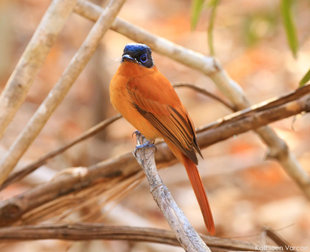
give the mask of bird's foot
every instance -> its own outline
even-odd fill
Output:
[[[148,148],[155,147],[155,145],[151,142],[147,140],[145,140],[147,141],[141,144],[136,145],[136,149]]]
[[[148,140],[137,130],[134,132],[133,133],[134,136],[135,134],[137,143],[134,153],[138,152],[137,151],[137,150],[146,148],[150,148],[152,147],[156,148],[156,147],[153,142]]]

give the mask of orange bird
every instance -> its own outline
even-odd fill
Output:
[[[125,46],[121,64],[111,81],[110,86],[110,97],[112,105],[122,114],[125,119],[129,122],[149,140],[153,142],[157,138],[163,138],[166,143],[178,160],[185,166],[186,170],[200,207],[206,227],[211,234],[215,234],[215,229],[212,215],[203,185],[197,167],[198,162],[196,152],[201,156],[200,149],[197,142],[193,123],[171,84],[165,76],[161,74],[153,63],[150,48],[143,44],[129,44]]]

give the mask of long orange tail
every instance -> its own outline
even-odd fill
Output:
[[[190,181],[195,194],[199,204],[204,220],[207,229],[213,236],[215,233],[215,228],[211,210],[210,207],[206,194],[204,187],[202,183],[198,169],[194,162],[190,160],[190,159],[183,155],[183,163],[185,167]]]

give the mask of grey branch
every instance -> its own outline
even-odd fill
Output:
[[[153,197],[177,238],[181,245],[185,250],[190,252],[199,251],[203,252],[206,251],[212,252],[203,241],[191,225],[180,208],[177,205],[172,196],[167,188],[163,183],[158,173],[155,162],[154,154],[155,150],[155,146],[148,146],[141,148],[137,148],[134,153],[136,159],[142,168],[146,176],[149,183],[151,193]],[[148,143],[146,139],[142,135],[138,133],[136,134],[137,138],[137,146],[142,145]]]

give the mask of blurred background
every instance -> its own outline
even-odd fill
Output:
[[[276,161],[266,160],[267,148],[254,133],[249,132],[214,145],[202,151],[205,160],[199,160],[199,168],[209,195],[218,234],[222,237],[264,242],[263,227],[269,227],[294,246],[310,248],[310,205],[301,191],[285,173]],[[298,82],[310,67],[310,2],[306,0],[296,1],[293,9],[299,41],[298,56],[294,58],[289,48],[280,13],[280,1],[258,0],[254,1],[240,0],[231,1],[221,0],[217,9],[213,32],[215,55],[232,78],[241,85],[252,104],[289,93],[298,87]],[[19,163],[21,167],[78,136],[90,127],[106,118],[116,114],[109,101],[108,90],[109,82],[119,65],[123,48],[130,40],[112,31],[108,31],[95,54],[72,88],[64,101],[50,119],[46,126]],[[210,8],[203,8],[196,29],[191,29],[191,0],[128,0],[120,13],[120,17],[157,35],[168,39],[178,44],[209,56],[207,30],[210,14]],[[7,150],[58,79],[94,24],[73,12],[34,82],[25,102],[10,125],[0,143],[1,156]],[[135,143],[131,136],[133,129],[125,120],[121,119],[96,136],[74,147],[54,159],[23,181],[13,185],[0,193],[1,200],[11,197],[52,178],[58,172],[71,166],[86,166],[133,150]],[[0,86],[2,90],[49,4],[50,0],[0,0]],[[105,217],[106,223],[115,224],[169,228],[153,200],[145,181],[111,207]],[[98,251],[182,251],[182,249],[169,246],[121,241],[71,242],[46,240],[29,242],[14,242],[3,244],[0,251]],[[310,117],[306,113],[271,124],[280,137],[284,138],[304,169],[310,172]],[[200,211],[183,167],[177,164],[160,171],[163,180],[197,231],[205,232]],[[178,93],[189,112],[196,126],[200,127],[231,113],[219,103],[188,89],[177,89]],[[154,52],[153,57],[158,68],[173,83],[190,83],[202,87],[219,96],[223,97],[209,78],[202,74]]]

